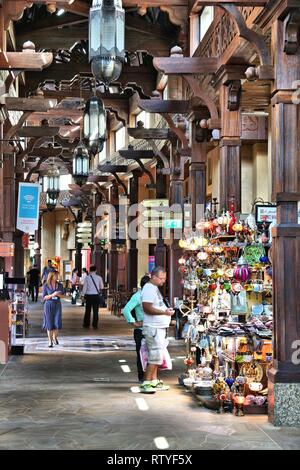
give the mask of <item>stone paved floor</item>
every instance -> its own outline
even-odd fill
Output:
[[[135,351],[131,331],[123,319],[112,316],[102,310],[99,330],[83,330],[81,326],[83,309],[64,301],[63,328],[59,346],[49,351],[45,333],[41,331],[42,303],[31,305],[30,324],[30,333],[26,341],[26,354],[22,356],[11,356],[8,364],[0,369],[0,449],[138,449],[153,450],[164,447],[172,450],[199,449],[300,449],[300,428],[275,428],[267,422],[267,416],[248,416],[239,419],[230,414],[218,415],[211,411],[200,408],[193,396],[177,384],[177,377],[184,369],[182,358],[185,350],[181,342],[172,341],[170,349],[174,367],[173,371],[162,374],[171,387],[169,391],[148,395],[136,393]]]

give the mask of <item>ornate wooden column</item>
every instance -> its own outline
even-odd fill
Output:
[[[16,210],[16,194],[15,187],[14,164],[14,160],[11,155],[4,156],[3,179],[3,201],[5,201],[5,207],[3,211],[3,223],[2,227],[3,239],[5,241],[14,242],[14,235],[16,222],[15,218]],[[11,276],[14,275],[14,258],[5,258],[5,269]]]
[[[241,120],[240,97],[241,85],[240,80],[225,80],[220,87],[221,126],[220,157],[220,209],[228,208],[230,199],[234,196],[236,211],[241,211]]]
[[[155,249],[155,266],[161,266],[167,269],[167,248],[164,242],[164,239],[162,235],[162,228],[159,228],[159,231]],[[160,161],[158,161],[156,167],[156,199],[166,199],[166,176],[162,173],[163,163]]]
[[[191,158],[189,188],[189,192],[191,197],[192,219],[192,228],[194,229],[197,222],[197,216],[199,216],[199,209],[204,215],[206,198],[206,172],[207,150],[207,129],[200,128],[200,120],[196,118],[195,113],[192,117],[192,135]]]
[[[169,258],[169,267],[168,271],[169,283],[169,297],[171,305],[173,304],[174,297],[182,298],[182,287],[181,283],[182,279],[178,269],[179,265],[178,261],[182,254],[182,250],[178,245],[179,240],[174,238],[174,230],[171,230],[171,242]],[[176,144],[172,143],[171,165],[170,186],[170,192],[169,196],[170,206],[177,204],[183,206],[183,181],[184,177],[180,161],[181,157],[178,151]]]
[[[300,67],[300,46],[299,35],[290,35],[294,28],[300,29],[300,7],[285,12],[291,16],[275,21],[272,27],[272,47],[275,69],[275,80],[272,103],[272,124],[273,200],[277,202],[277,224],[272,233],[273,237],[273,272],[274,338],[274,358],[272,367],[269,373],[269,419],[274,425],[279,426],[287,425],[292,426],[300,425],[300,409],[299,405],[300,387],[300,298],[299,293],[300,281],[300,227],[297,223],[297,207],[300,196],[300,97],[299,89]]]
[[[135,238],[131,238],[129,233],[129,247],[128,254],[127,277],[127,283],[128,291],[132,292],[133,288],[136,288],[138,283],[137,275],[138,267],[138,254],[137,243]],[[130,206],[134,204],[138,204],[139,199],[138,188],[138,179],[141,174],[140,170],[133,170],[132,172],[133,176],[130,180],[129,195],[129,202]],[[134,218],[135,220],[135,216],[128,216],[128,226]]]
[[[111,244],[110,250],[108,254],[108,281],[110,290],[116,290],[118,287],[118,255],[116,239],[111,237],[110,242],[110,246]],[[110,199],[110,204],[114,206],[116,214],[115,220],[111,219],[114,230],[112,232],[116,231],[117,226],[118,228],[118,209],[119,201],[118,184],[115,179],[111,188]]]

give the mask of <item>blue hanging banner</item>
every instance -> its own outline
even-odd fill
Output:
[[[19,185],[18,206],[17,217],[17,223],[16,228],[26,233],[34,233],[34,231],[38,229],[39,211],[39,206],[40,192],[41,188],[39,183],[25,183],[21,182]]]

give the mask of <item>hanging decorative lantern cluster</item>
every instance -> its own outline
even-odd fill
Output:
[[[93,156],[102,151],[104,143],[106,136],[106,113],[104,105],[102,101],[98,97],[94,96],[86,102],[84,113],[83,126],[83,141],[86,147]]]
[[[125,12],[122,6],[121,0],[93,0],[93,4],[90,10],[89,21],[89,58],[93,75],[107,86],[112,82],[117,80],[120,76],[125,58]]]
[[[49,169],[46,176],[43,177],[43,191],[46,192],[46,205],[49,211],[54,210],[57,204],[58,199],[60,191],[60,185],[59,187],[60,179],[60,175],[59,170],[53,163]]]

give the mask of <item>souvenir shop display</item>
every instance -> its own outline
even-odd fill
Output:
[[[272,279],[267,249],[260,241],[260,235],[251,217],[246,218],[246,222],[237,220],[233,211],[223,211],[221,215],[207,218],[196,225],[196,232],[186,234],[179,244],[184,251],[178,263],[184,289],[184,298],[180,310],[186,321],[183,328],[182,335],[186,342],[187,355],[184,361],[187,368],[185,372],[179,379],[179,383],[192,390],[201,404],[220,413],[231,410],[237,417],[249,413],[267,413],[267,370],[272,360]]]
[[[28,298],[25,289],[25,279],[23,285],[18,278],[10,278],[11,282],[8,286],[9,298],[10,296],[9,305],[9,349],[11,354],[23,354],[24,346],[24,340],[28,330]]]

